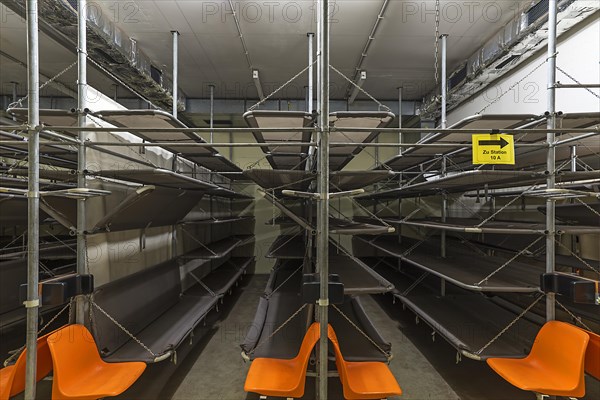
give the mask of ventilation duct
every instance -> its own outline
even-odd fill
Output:
[[[507,73],[513,68],[533,56],[535,52],[546,45],[547,37],[544,28],[547,24],[548,14],[548,0],[541,0],[525,12],[516,17],[492,36],[490,40],[457,68],[449,75],[448,110],[455,108],[463,102],[487,87],[491,83]],[[559,36],[600,9],[600,3],[596,0],[559,0],[557,24],[557,32]],[[434,91],[425,96],[421,113],[423,119],[437,118],[440,114],[439,94],[440,90],[439,85]]]

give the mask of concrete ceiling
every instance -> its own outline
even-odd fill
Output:
[[[96,0],[94,6],[137,42],[156,67],[162,68],[169,76],[172,63],[170,30],[180,31],[180,86],[187,97],[207,98],[210,84],[216,85],[216,96],[222,98],[257,98],[256,92],[231,9],[229,1],[151,0],[119,2]],[[434,58],[435,2],[431,0],[419,1],[391,0],[363,65],[368,74],[364,89],[383,101],[397,98],[397,86],[404,86],[404,98],[418,100],[434,87]],[[280,86],[307,65],[307,32],[316,32],[315,4],[308,0],[270,2],[270,1],[232,1],[253,68],[259,69],[265,95]],[[521,10],[531,4],[531,0],[461,2],[441,0],[441,33],[449,33],[448,47],[450,71],[468,57]],[[331,64],[351,78],[383,3],[381,0],[336,0],[332,7]],[[26,61],[25,25],[21,19],[2,6],[2,24],[0,30],[0,50],[22,61]],[[41,71],[50,77],[75,61],[75,53],[40,35]],[[25,69],[8,58],[0,56],[0,79],[2,95],[11,93],[10,81],[25,82]],[[307,78],[304,74],[275,98],[303,98]],[[348,83],[332,71],[332,97],[338,99],[346,97]],[[89,82],[111,95],[113,82],[92,70]],[[74,69],[60,78],[62,82],[73,89],[75,80]]]

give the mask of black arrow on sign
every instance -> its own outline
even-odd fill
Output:
[[[479,143],[480,146],[500,146],[501,149],[509,145],[509,142],[504,139],[505,138],[500,138],[500,140],[480,140]]]

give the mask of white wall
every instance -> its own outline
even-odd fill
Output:
[[[464,118],[478,113],[504,92],[509,92],[486,110],[484,114],[498,114],[521,113],[543,114],[547,109],[547,68],[545,64],[534,72],[513,89],[509,91],[510,87],[523,78],[544,61],[547,56],[545,49],[532,57],[523,64],[500,79],[449,113],[447,123],[452,124]],[[563,69],[582,83],[600,83],[600,14],[597,13],[560,37],[557,46],[557,66]],[[559,89],[557,95],[557,111],[572,112],[600,111],[600,100],[583,89]],[[558,70],[556,79],[562,83],[569,84],[575,83]],[[595,93],[600,94],[600,89],[594,89]]]

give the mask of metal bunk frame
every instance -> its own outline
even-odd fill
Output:
[[[140,147],[160,146],[181,154],[178,148],[245,147],[288,147],[298,144],[266,143],[208,143],[196,139],[195,134],[203,130],[179,127],[154,129],[136,128],[95,128],[86,126],[88,116],[85,98],[86,82],[86,62],[85,13],[79,13],[79,33],[78,56],[79,60],[78,87],[79,101],[76,126],[53,126],[55,131],[78,133],[78,139],[67,140],[50,135],[51,139],[40,143],[40,135],[45,129],[40,123],[39,96],[39,73],[37,11],[34,0],[28,0],[27,34],[30,45],[28,55],[29,97],[27,125],[4,128],[28,132],[28,193],[29,214],[28,223],[28,286],[26,306],[27,310],[27,345],[30,350],[27,354],[26,398],[35,398],[35,346],[37,327],[38,286],[39,186],[39,172],[40,146],[78,145],[78,188],[85,188],[85,149],[127,146],[132,144],[107,142],[87,143],[85,137],[87,132],[130,132],[141,135],[154,131],[183,133],[195,142],[185,143],[162,142],[134,144]],[[329,99],[329,0],[322,0],[319,12],[319,61],[319,112],[317,128],[283,129],[278,131],[295,131],[316,133],[316,142],[302,143],[309,149],[316,145],[318,162],[322,171],[329,171],[330,149],[352,145],[357,143],[330,142],[330,134],[339,131],[330,124]],[[556,136],[564,131],[556,128],[558,115],[555,108],[556,74],[556,0],[550,0],[548,55],[548,113],[546,129],[507,129],[506,133],[541,134],[547,135],[545,143],[517,143],[517,148],[526,147],[545,149],[547,156],[547,189],[551,190],[555,188],[556,149],[573,143],[570,139],[556,142]],[[318,307],[322,330],[319,360],[327,360],[327,327],[329,298],[328,294],[329,204],[330,179],[329,174],[320,174],[316,191],[319,195],[320,205],[317,216],[316,260],[322,283]],[[547,198],[546,236],[547,250],[546,270],[553,273],[555,265],[555,198]],[[459,150],[469,148],[469,144],[433,143],[402,144],[362,143],[359,148],[374,147],[425,148]],[[80,200],[78,210],[78,273],[86,273],[83,248],[85,236],[81,227],[85,225],[85,203]],[[319,399],[327,399],[327,362],[321,362],[318,367],[319,385]],[[429,132],[429,129],[343,128],[343,132],[398,132]],[[570,133],[580,135],[578,140],[599,136],[600,128],[568,129]],[[446,129],[444,133],[496,133],[496,129]],[[547,294],[546,314],[548,319],[555,319],[554,294]],[[445,128],[445,115],[446,91],[443,90],[442,127]],[[2,140],[4,146],[22,145],[22,140]],[[84,315],[81,301],[78,302],[77,320],[81,321]],[[254,132],[253,128],[243,129],[224,129],[223,132]],[[85,9],[85,0],[80,0],[79,9]],[[442,87],[445,87],[446,77],[444,73]]]

